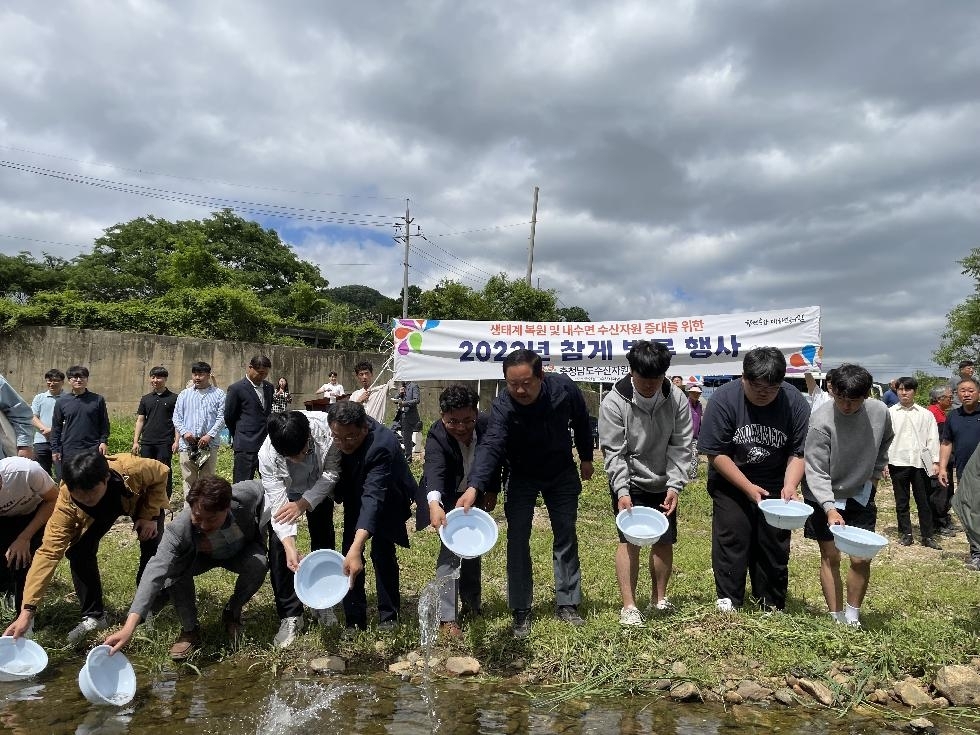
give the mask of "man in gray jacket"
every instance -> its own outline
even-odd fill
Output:
[[[265,549],[261,542],[260,525],[264,492],[260,481],[244,481],[231,486],[226,479],[216,476],[205,476],[194,483],[186,498],[188,505],[166,528],[157,552],[145,569],[123,628],[104,639],[114,653],[127,644],[140,622],[148,618],[162,590],[168,592],[182,625],[182,632],[170,650],[172,660],[185,660],[200,646],[194,577],[218,566],[238,575],[234,591],[223,611],[222,618],[233,647],[237,642],[241,627],[241,610],[262,586],[268,567]]]
[[[668,612],[673,607],[666,596],[677,532],[677,498],[688,479],[692,425],[690,404],[683,391],[664,378],[670,366],[671,354],[663,344],[640,340],[626,353],[631,375],[616,383],[600,405],[599,438],[609,482],[614,514],[638,506],[658,508],[668,516],[669,529],[649,551],[649,566],[653,584],[650,611]],[[643,626],[643,619],[635,603],[639,561],[639,547],[631,545],[620,531],[616,555],[616,572],[623,602],[619,622],[625,626]]]
[[[870,559],[850,558],[846,604],[840,572],[840,555],[828,526],[849,525],[874,532],[877,515],[875,492],[887,462],[889,449],[894,437],[889,411],[881,401],[866,400],[872,385],[872,376],[861,366],[846,363],[835,371],[832,384],[833,401],[822,405],[812,413],[804,448],[805,474],[803,485],[804,500],[815,509],[805,525],[805,537],[818,541],[821,557],[820,581],[831,616],[838,622],[860,627],[859,610],[867,591],[870,577]]]

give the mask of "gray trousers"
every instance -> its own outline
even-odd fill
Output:
[[[539,491],[549,513],[553,537],[553,560],[556,606],[578,605],[581,601],[581,578],[576,529],[578,502],[582,487],[577,468],[572,464],[564,472],[548,480],[511,476],[506,494],[505,515],[508,523],[507,554],[508,603],[512,610],[532,608],[533,586],[530,541],[533,514]]]
[[[442,544],[437,558],[436,577],[443,581],[440,586],[439,607],[440,622],[455,621],[457,617],[457,605],[459,597],[474,611],[479,610],[481,605],[481,558],[462,559]],[[459,578],[453,578],[457,569],[459,569]]]
[[[226,606],[230,613],[237,619],[246,603],[254,596],[264,583],[268,568],[268,562],[265,549],[259,542],[254,541],[246,544],[236,556],[226,559],[216,559],[204,554],[198,554],[186,573],[171,580],[167,588],[184,631],[191,631],[198,627],[196,596],[194,577],[204,573],[216,567],[220,567],[238,575],[234,590]]]

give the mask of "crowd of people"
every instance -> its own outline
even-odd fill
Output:
[[[201,644],[193,578],[219,566],[237,575],[234,590],[221,616],[233,644],[242,630],[242,609],[269,577],[280,625],[273,645],[288,648],[307,623],[293,581],[302,557],[297,542],[299,523],[306,521],[311,550],[335,548],[334,505],[342,506],[340,549],[352,587],[342,602],[344,625],[364,629],[369,623],[364,568],[366,554],[373,562],[379,628],[398,625],[401,603],[397,547],[408,547],[407,520],[415,503],[417,528],[443,526],[452,507],[493,509],[505,492],[507,597],[515,638],[531,634],[534,578],[530,543],[534,510],[540,495],[551,525],[555,617],[571,626],[583,625],[577,519],[582,483],[595,473],[592,424],[583,394],[567,376],[544,371],[540,355],[522,348],[503,358],[504,389],[481,414],[477,393],[463,384],[450,385],[439,394],[439,419],[428,428],[420,483],[410,469],[420,394],[417,384],[405,383],[396,396],[403,437],[382,424],[388,388],[376,386],[371,363],[354,366],[358,390],[347,395],[334,372],[316,393],[330,400],[326,412],[289,410],[292,397],[285,379],[270,384],[271,360],[260,354],[250,359],[242,379],[221,390],[203,360],[191,364],[192,381],[177,394],[167,388],[168,371],[160,365],[149,372],[150,391],[139,401],[131,453],[108,454],[109,421],[104,398],[88,390],[88,369],[72,365],[66,375],[53,368],[44,375],[48,390],[28,404],[0,377],[0,405],[16,437],[0,462],[0,547],[7,555],[0,582],[16,615],[6,634],[28,635],[60,559],[67,558],[82,617],[69,643],[110,627],[97,561],[98,544],[121,515],[131,518],[140,546],[135,595],[123,626],[105,639],[116,651],[128,643],[139,624],[173,603],[182,629],[170,652],[175,660],[187,659]],[[791,533],[768,525],[757,504],[765,498],[801,499],[814,509],[803,532],[820,547],[820,583],[832,618],[856,626],[870,580],[870,560],[851,557],[846,575],[829,527],[846,525],[875,530],[877,484],[887,472],[894,488],[900,544],[914,544],[909,503],[915,499],[922,545],[939,549],[939,536],[958,533],[950,510],[958,514],[970,540],[971,568],[980,570],[980,468],[972,458],[980,441],[980,391],[967,361],[950,385],[932,391],[929,410],[915,404],[915,378],[894,381],[895,405],[868,399],[873,378],[862,366],[845,364],[829,372],[825,389],[810,378],[807,395],[785,382],[786,360],[778,348],[755,348],[744,355],[742,376],[717,388],[705,408],[700,384],[679,385],[668,377],[672,353],[659,342],[637,341],[628,352],[629,374],[614,385],[599,405],[598,431],[613,514],[643,506],[660,509],[668,519],[668,531],[649,549],[650,607],[642,614],[636,602],[641,550],[620,533],[615,559],[623,626],[644,625],[644,616],[667,614],[675,607],[667,597],[684,489],[697,474],[699,455],[707,458],[707,490],[712,502],[711,556],[718,611],[735,612],[750,598],[767,610],[786,607]],[[461,560],[442,544],[434,565],[441,586],[439,617],[442,634],[458,638],[462,618],[482,614],[481,560]],[[183,481],[184,509],[165,525],[172,491],[170,467],[177,453]],[[231,482],[216,475],[217,449],[227,428],[234,455]],[[339,623],[336,609],[321,609],[305,616],[327,627]]]

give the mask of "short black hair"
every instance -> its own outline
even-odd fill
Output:
[[[330,371],[328,374],[328,378],[338,376],[338,373],[335,371]]]
[[[362,361],[355,364],[353,371],[355,375],[360,372],[365,370],[374,373],[374,369],[372,363],[368,361]]]
[[[87,367],[79,365],[73,365],[66,370],[68,378],[77,377],[89,378],[90,374]]]
[[[762,381],[770,385],[777,385],[782,383],[786,373],[786,362],[784,354],[776,347],[763,346],[755,348],[746,353],[743,359],[743,376],[750,381]]]
[[[439,406],[440,412],[444,414],[453,411],[467,408],[478,409],[479,397],[477,393],[471,388],[465,385],[459,384],[454,384],[449,386],[440,393],[439,398]]]
[[[308,447],[311,435],[309,420],[304,413],[295,410],[282,413],[271,413],[267,421],[268,435],[273,448],[281,455],[285,457],[292,457],[305,451]]]
[[[332,425],[336,423],[342,426],[356,426],[360,428],[366,428],[368,424],[367,421],[367,415],[363,405],[355,401],[341,401],[331,405],[328,411],[328,423]]]
[[[212,371],[211,365],[206,362],[202,361],[194,361],[191,366],[191,373],[199,373],[210,374]]]
[[[60,370],[56,368],[52,368],[46,372],[44,376],[45,380],[54,380],[65,381],[65,374]]]
[[[62,478],[70,492],[87,492],[109,477],[109,467],[106,458],[97,449],[93,449],[73,455],[64,461],[62,465]]]
[[[915,390],[918,388],[918,381],[913,377],[907,376],[897,378],[896,387],[899,388]]]
[[[161,366],[156,366],[150,369],[149,374],[152,377],[169,377],[169,372],[165,367]]]
[[[645,340],[639,340],[631,347],[626,356],[631,370],[642,378],[652,379],[665,376],[671,362],[671,354],[668,348],[662,343]]]
[[[866,398],[871,390],[873,379],[870,373],[862,366],[854,364],[842,364],[835,372],[832,385],[835,396],[844,399],[852,399]]]
[[[270,358],[264,355],[253,355],[249,362],[249,366],[254,369],[271,369],[272,365]]]
[[[232,498],[232,486],[226,479],[216,475],[203,477],[195,481],[189,490],[185,499],[188,505],[192,507],[196,505],[206,512],[217,512],[226,510],[230,507]]]
[[[958,368],[961,369],[965,367],[971,366],[975,366],[974,360],[966,359],[959,362]]]
[[[531,350],[522,348],[513,351],[506,355],[503,361],[503,372],[506,379],[507,370],[511,367],[522,365],[530,365],[534,376],[539,378],[543,377],[543,371],[542,360],[539,354]]]

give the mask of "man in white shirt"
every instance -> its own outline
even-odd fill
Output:
[[[192,386],[181,391],[176,403],[172,422],[180,436],[179,450],[185,498],[196,480],[201,477],[214,475],[220,441],[219,435],[225,426],[224,415],[225,392],[211,384],[211,367],[207,362],[199,361],[191,364]]]
[[[338,375],[336,371],[331,371],[328,376],[328,382],[323,384],[320,388],[315,391],[315,395],[321,396],[328,399],[330,404],[336,403],[339,397],[345,394],[344,386],[338,382]]]
[[[896,380],[896,392],[900,402],[889,408],[895,437],[888,451],[888,468],[895,496],[898,526],[901,537],[899,543],[909,547],[913,542],[912,527],[910,517],[910,488],[916,504],[923,546],[938,550],[942,548],[934,536],[935,527],[929,496],[931,485],[929,477],[938,475],[939,469],[940,449],[937,422],[929,410],[915,403],[915,394],[918,384],[914,377],[901,377]]]
[[[350,400],[364,405],[365,411],[370,417],[383,424],[386,402],[387,384],[373,386],[374,380],[373,366],[370,362],[364,361],[356,364],[354,370],[357,380],[361,387],[350,395]]]
[[[290,411],[282,414],[271,414],[268,423],[268,435],[258,453],[259,471],[265,494],[265,510],[271,517],[268,543],[271,580],[277,611],[282,623],[273,643],[280,648],[287,648],[303,628],[303,606],[296,595],[293,584],[295,572],[299,567],[300,555],[296,546],[297,521],[305,512],[308,522],[311,550],[333,549],[335,545],[333,518],[334,489],[339,475],[341,454],[333,439],[325,412]],[[337,619],[332,609],[313,611],[322,624],[335,624]]]
[[[0,594],[13,610],[19,611],[23,600],[24,584],[34,553],[41,544],[43,530],[54,509],[59,490],[51,477],[37,462],[21,457],[0,458],[0,552],[5,556],[0,562]]]

